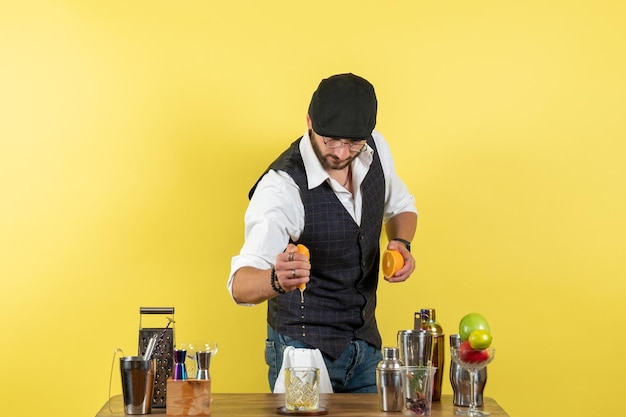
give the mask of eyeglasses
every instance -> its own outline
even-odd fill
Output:
[[[363,140],[356,142],[352,140],[333,139],[333,138],[322,137],[324,143],[327,149],[336,149],[341,148],[344,146],[348,146],[351,152],[364,152],[367,147],[365,140]]]

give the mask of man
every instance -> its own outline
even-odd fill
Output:
[[[250,203],[245,216],[245,242],[238,256],[233,257],[228,288],[236,303],[250,306],[268,300],[266,357],[270,387],[272,391],[282,363],[284,349],[288,346],[321,350],[335,392],[376,392],[375,369],[381,358],[381,340],[375,316],[380,254],[380,237],[383,221],[389,241],[387,248],[399,250],[406,263],[388,282],[404,282],[415,269],[415,261],[410,252],[410,243],[416,230],[417,214],[413,197],[396,174],[390,150],[383,137],[376,130],[377,100],[373,86],[366,80],[353,74],[340,74],[322,80],[312,97],[307,116],[308,131],[275,160],[249,193]],[[310,250],[310,260],[296,250],[296,244],[304,244]],[[300,284],[307,284],[302,297],[298,289]]]

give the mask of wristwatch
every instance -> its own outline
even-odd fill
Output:
[[[400,238],[394,238],[390,240],[398,241],[402,243],[406,246],[406,248],[410,253],[411,249],[411,242],[408,241],[404,239]]]

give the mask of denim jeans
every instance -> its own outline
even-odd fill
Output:
[[[323,357],[330,377],[334,392],[371,393],[377,392],[376,383],[376,366],[382,358],[382,352],[364,341],[354,339],[339,357],[335,361],[322,352]],[[275,382],[282,365],[284,349],[288,346],[292,346],[296,348],[313,348],[307,344],[277,332],[268,324],[267,329],[268,336],[266,341],[265,358],[268,368],[268,379],[271,391],[273,391]]]

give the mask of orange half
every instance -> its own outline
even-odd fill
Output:
[[[305,245],[299,244],[297,246],[297,251],[298,253],[306,255],[309,260],[310,258],[310,251]],[[306,288],[306,283],[302,283],[298,287],[301,293],[301,300],[303,303],[304,299],[303,293]]]
[[[310,252],[308,248],[304,245],[302,244],[298,244],[297,247],[297,252],[306,255],[310,260]]]
[[[404,261],[403,257],[399,251],[395,250],[385,250],[383,254],[382,261],[382,268],[384,276],[387,278],[393,277],[404,265]]]

